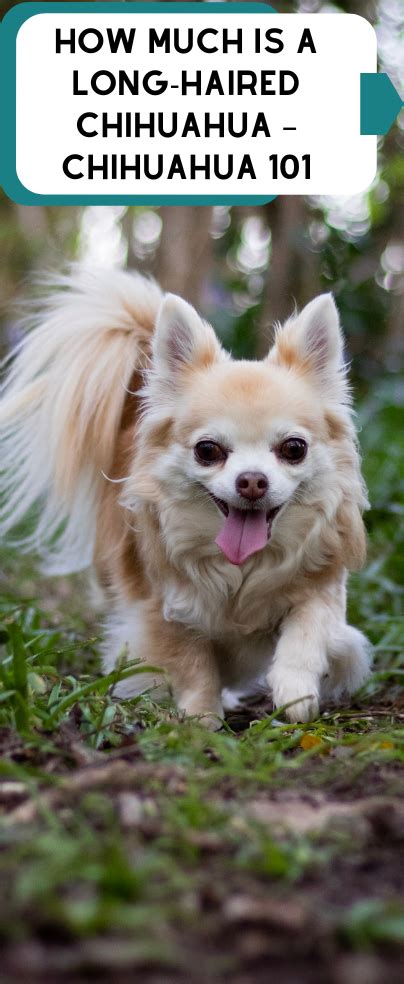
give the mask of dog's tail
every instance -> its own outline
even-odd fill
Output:
[[[58,573],[82,569],[91,564],[95,535],[95,517],[101,484],[108,475],[126,396],[134,369],[144,366],[161,298],[160,289],[153,281],[120,271],[91,273],[73,269],[71,275],[52,283],[47,299],[31,330],[7,360],[8,371],[0,393],[0,537],[15,529],[13,541],[26,550],[36,550],[44,559],[47,570]]]

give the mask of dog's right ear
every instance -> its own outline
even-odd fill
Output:
[[[211,326],[202,320],[192,306],[174,294],[167,294],[162,302],[158,316],[153,343],[153,363],[157,374],[168,382],[175,383],[182,374],[190,369],[206,368],[226,356]]]
[[[301,312],[294,315],[284,325],[279,327],[276,333],[275,343],[268,356],[270,362],[296,371],[311,378],[314,384],[325,397],[336,403],[346,402],[348,398],[345,368],[343,358],[343,336],[340,328],[338,312],[332,294],[324,294],[317,297],[306,305]]]

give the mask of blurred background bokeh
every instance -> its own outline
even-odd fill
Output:
[[[378,176],[366,192],[349,198],[286,196],[260,207],[64,207],[20,206],[0,196],[0,248],[1,344],[4,349],[14,337],[13,303],[24,291],[31,276],[50,268],[61,269],[71,258],[90,266],[112,267],[121,265],[152,273],[168,289],[176,291],[198,306],[211,319],[227,345],[239,356],[261,355],[266,351],[272,323],[290,314],[296,302],[299,307],[320,291],[333,289],[340,308],[355,376],[362,391],[381,376],[397,373],[404,346],[404,115],[401,127],[396,125],[380,143]],[[402,91],[404,70],[400,37],[403,10],[401,0],[354,0],[336,5],[303,0],[299,3],[277,3],[280,11],[327,12],[336,10],[362,14],[376,26],[381,71],[387,71],[398,90]],[[1,5],[2,12],[15,4],[5,2]]]

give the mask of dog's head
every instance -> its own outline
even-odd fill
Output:
[[[336,307],[331,295],[321,295],[278,330],[273,347],[263,362],[233,361],[220,345],[211,326],[202,321],[192,307],[174,295],[167,295],[162,305],[155,332],[152,365],[147,386],[147,428],[159,449],[157,455],[150,455],[149,468],[165,502],[174,502],[194,505],[196,522],[204,533],[211,531],[212,539],[231,563],[241,565],[249,556],[263,549],[276,534],[281,514],[285,517],[292,504],[312,505],[319,500],[323,503],[338,471],[344,467],[344,447],[352,438],[342,351],[343,343]]]

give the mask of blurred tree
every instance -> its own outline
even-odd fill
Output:
[[[305,199],[299,196],[281,196],[265,207],[266,219],[271,232],[271,260],[267,268],[262,299],[257,354],[263,356],[267,352],[271,334],[271,328],[275,321],[284,321],[292,312],[295,298],[301,306],[318,292],[319,282],[319,256],[308,247],[306,230],[309,219],[309,211]]]
[[[200,305],[204,286],[211,270],[213,245],[211,236],[212,214],[212,207],[184,206],[164,206],[159,210],[162,221],[162,233],[157,258],[156,276],[163,288],[179,294],[195,305]]]

